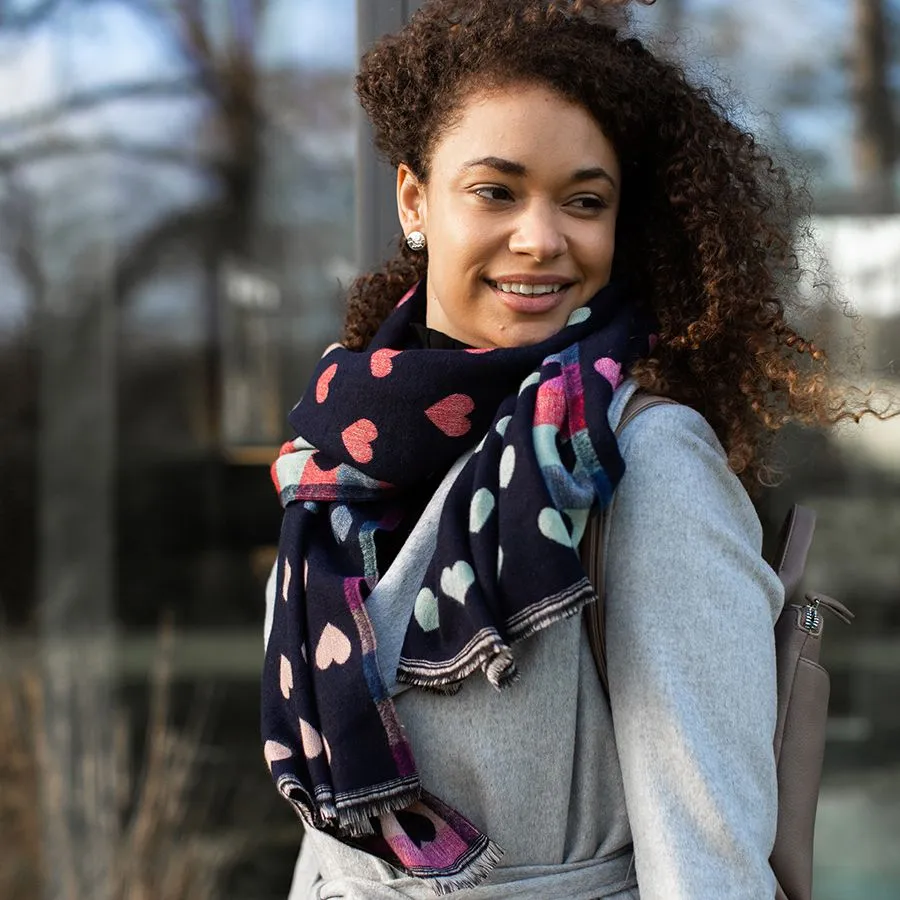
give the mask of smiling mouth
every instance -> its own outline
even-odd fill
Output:
[[[487,284],[495,290],[507,294],[512,294],[523,297],[536,297],[554,294],[561,294],[575,282],[562,282],[555,284],[538,284],[506,283],[502,285],[490,279],[483,279]]]
[[[552,285],[505,284],[502,288],[497,282],[484,278],[485,283],[489,286],[504,305],[515,313],[537,315],[549,312],[560,305],[575,282],[563,283]]]

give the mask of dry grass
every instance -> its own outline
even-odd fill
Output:
[[[44,708],[48,688],[37,671],[0,672],[0,896],[5,900],[33,900],[45,894],[52,876],[51,894],[65,900],[216,900],[222,895],[223,879],[244,848],[244,841],[232,833],[223,833],[201,793],[204,716],[193,716],[190,728],[176,730],[172,724],[171,703],[170,634],[164,631],[157,665],[151,679],[150,707],[140,770],[134,771],[127,718],[120,707],[110,712],[106,734],[111,736],[111,746],[97,758],[81,758],[75,791],[63,773]],[[92,829],[104,847],[104,863],[97,865],[81,858],[86,843],[78,829]],[[66,808],[70,810],[69,827],[48,821],[42,810]]]

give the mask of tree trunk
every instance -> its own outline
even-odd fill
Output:
[[[894,212],[898,206],[893,172],[897,157],[895,119],[889,82],[889,53],[886,15],[884,0],[855,0],[855,42],[853,62],[853,81],[856,116],[855,154],[860,186],[867,209],[872,212]]]

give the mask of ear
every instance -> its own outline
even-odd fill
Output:
[[[409,234],[413,230],[425,231],[427,227],[427,204],[424,184],[420,183],[412,171],[404,162],[398,166],[397,175],[397,199],[398,213],[401,225],[405,234]]]

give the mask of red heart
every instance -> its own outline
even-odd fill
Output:
[[[330,384],[336,373],[338,367],[337,363],[333,363],[324,370],[317,381],[316,388],[316,399],[318,403],[322,403],[328,398]]]
[[[371,445],[378,436],[378,430],[374,423],[363,417],[347,427],[341,434],[343,443],[353,459],[359,463],[369,463],[375,455]]]
[[[442,432],[451,437],[458,437],[466,434],[472,428],[472,424],[466,417],[473,411],[475,404],[471,397],[464,394],[452,394],[425,410],[426,415]]]
[[[370,369],[374,377],[381,378],[388,376],[392,372],[393,366],[392,359],[402,351],[386,348],[375,351],[370,358]]]

